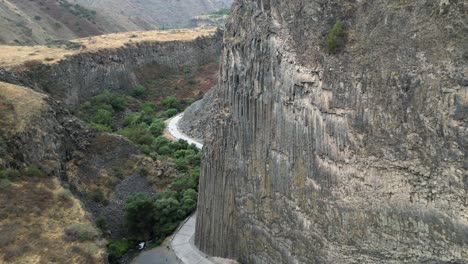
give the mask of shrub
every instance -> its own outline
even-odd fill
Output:
[[[25,174],[30,177],[35,177],[37,178],[45,176],[44,172],[38,167],[35,165],[31,165],[25,169]]]
[[[114,123],[113,116],[113,112],[110,111],[105,109],[98,109],[93,118],[92,121],[94,123],[102,125],[109,127],[113,127]]]
[[[140,119],[141,114],[139,113],[132,113],[127,115],[126,115],[123,120],[123,124],[125,127],[138,124]]]
[[[149,172],[148,171],[145,167],[141,167],[139,171],[140,175],[144,177],[148,176]]]
[[[168,139],[163,136],[158,136],[154,141],[152,145],[153,148],[157,150],[162,147],[164,146],[168,146],[170,142]]]
[[[96,219],[96,226],[103,231],[107,230],[107,222],[105,218],[106,217],[101,216]]]
[[[42,18],[40,16],[36,15],[35,17],[34,15],[34,19],[38,21],[40,21]]]
[[[107,246],[109,258],[109,262],[111,263],[115,263],[121,257],[131,248],[133,244],[131,241],[125,240],[111,240]]]
[[[42,61],[38,60],[28,60],[24,62],[23,65],[25,67],[30,68],[35,66],[43,64],[42,63]]]
[[[72,199],[73,195],[70,190],[66,189],[62,190],[57,194],[57,196],[61,201],[67,202],[70,202]]]
[[[4,191],[5,190],[9,189],[11,185],[11,181],[7,179],[1,179],[0,182],[0,190]]]
[[[6,178],[4,179],[14,180],[20,177],[21,175],[21,174],[18,170],[12,169],[6,169],[4,170],[0,170],[0,178]]]
[[[143,154],[148,155],[152,152],[152,151],[149,145],[138,145],[138,148]]]
[[[144,193],[136,193],[128,198],[125,208],[125,221],[127,227],[131,233],[135,234],[136,238],[141,238],[145,239],[149,238],[150,233],[152,228],[155,223],[154,210],[154,205],[153,200],[148,194]]]
[[[336,21],[335,25],[333,27],[330,32],[326,35],[325,43],[330,53],[336,53],[343,44],[344,30],[341,21]]]
[[[157,152],[161,155],[171,155],[173,152],[173,150],[167,145],[163,146],[159,148],[158,148]]]
[[[72,241],[85,241],[92,240],[98,236],[99,232],[93,227],[92,226],[78,223],[75,223],[65,228],[65,234],[68,239]]]
[[[105,132],[110,133],[112,132],[112,128],[109,127],[109,126],[101,124],[98,124],[93,122],[88,125],[91,127],[91,128],[96,130],[100,132]]]
[[[175,168],[180,171],[187,171],[188,169],[188,163],[186,159],[184,158],[179,158],[175,160]]]
[[[171,190],[177,193],[181,197],[184,191],[188,189],[194,189],[194,191],[197,187],[198,183],[194,177],[190,175],[184,174],[183,174],[178,177],[172,181],[170,188],[170,190]]]
[[[7,153],[7,144],[5,140],[1,137],[0,138],[0,158],[6,155]]]
[[[143,97],[146,92],[146,88],[142,85],[137,85],[135,89],[132,91],[131,95],[134,97]]]
[[[106,205],[108,204],[108,200],[106,198],[104,193],[101,188],[95,188],[90,194],[90,198],[97,203],[100,203]]]
[[[153,136],[146,125],[141,123],[139,124],[130,126],[118,131],[117,133],[124,136],[128,138],[132,141],[137,144],[144,145],[150,145],[154,142],[154,138]]]
[[[155,136],[160,136],[164,130],[165,128],[165,124],[163,120],[161,119],[155,119],[152,123],[149,128],[151,133]]]
[[[163,99],[162,104],[164,105],[165,109],[176,109],[176,110],[180,108],[181,104],[180,100],[178,99],[174,96],[168,96]]]

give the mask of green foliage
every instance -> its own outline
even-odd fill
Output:
[[[92,120],[92,122],[96,124],[101,125],[108,127],[113,127],[114,123],[113,116],[113,112],[110,111],[105,109],[98,109]]]
[[[30,165],[30,166],[26,168],[25,173],[27,176],[32,177],[38,178],[46,176],[45,175],[45,174],[38,166],[34,165]]]
[[[34,19],[38,21],[40,21],[42,18],[40,16],[36,15],[35,17],[34,15]]]
[[[184,172],[188,170],[188,163],[186,159],[184,158],[177,158],[175,161],[175,168],[180,171]]]
[[[335,25],[333,27],[330,32],[326,35],[325,43],[330,53],[335,53],[340,49],[343,44],[344,33],[344,29],[342,24],[341,21],[336,21]]]
[[[100,132],[105,132],[110,133],[112,132],[112,128],[106,125],[93,123],[90,123],[89,125],[91,128],[96,130]]]
[[[173,117],[173,116],[177,115],[178,111],[179,110],[175,109],[171,108],[173,109],[169,109],[164,112],[166,113],[164,113],[167,118]]]
[[[116,263],[120,257],[122,257],[133,245],[132,241],[126,240],[111,240],[107,246],[109,257],[109,262],[112,263]]]
[[[92,226],[78,223],[75,223],[65,228],[65,234],[68,239],[72,241],[85,241],[92,240],[98,236],[99,232],[93,227]]]
[[[10,180],[6,179],[0,179],[0,190],[2,190],[3,191],[8,189],[9,187],[10,189],[11,184],[12,184]]]
[[[176,110],[180,108],[181,106],[181,101],[177,98],[174,96],[168,96],[163,99],[162,104],[164,105],[165,109],[176,109]]]
[[[94,97],[91,102],[94,104],[100,105],[107,104],[105,105],[109,105],[116,111],[120,111],[124,109],[127,105],[127,100],[124,95],[119,93],[113,92],[107,90],[102,93]]]
[[[88,9],[78,4],[72,4],[70,3],[66,0],[59,0],[60,5],[65,8],[72,14],[78,17],[84,18],[93,23],[96,23],[96,11]]]
[[[126,224],[130,232],[138,238],[148,239],[150,235],[147,231],[151,230],[155,223],[156,223],[154,215],[154,203],[153,199],[148,194],[144,193],[136,193],[130,197],[127,201],[125,208],[125,218]]]
[[[18,170],[12,169],[6,169],[4,170],[0,170],[0,179],[2,179],[15,180],[21,176],[21,174]]]
[[[208,14],[211,18],[215,18],[224,16],[228,16],[230,13],[230,9],[226,8],[222,8],[224,9],[220,9],[216,11],[209,13]]]
[[[180,195],[177,197],[179,197],[183,194],[184,190],[191,189],[195,190],[197,188],[198,184],[195,177],[193,175],[183,174],[173,180],[169,189]]]
[[[131,94],[133,97],[140,98],[144,97],[144,96],[146,93],[146,88],[142,85],[137,85],[134,90],[133,90]]]
[[[154,138],[150,131],[149,132],[148,126],[142,123],[139,124],[130,126],[118,131],[117,133],[126,137],[135,143],[141,145],[152,145]]]
[[[165,128],[165,124],[163,119],[155,119],[151,124],[149,128],[150,132],[154,135],[152,136],[156,136],[156,137],[161,135]]]

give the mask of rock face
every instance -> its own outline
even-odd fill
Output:
[[[264,1],[236,0],[224,39],[223,63],[217,97],[215,122],[211,124],[211,134],[206,137],[200,184],[196,243],[201,250],[211,255],[237,259],[244,263],[468,263],[468,50],[467,1],[395,1],[391,0],[363,1],[314,0]],[[336,21],[342,21],[346,34],[344,47],[334,55],[328,52],[324,40]]]
[[[72,108],[107,89],[114,90],[131,91],[136,85],[146,80],[139,80],[136,75],[137,71],[144,67],[148,68],[152,65],[161,65],[172,68],[181,69],[186,66],[195,69],[202,65],[218,60],[221,52],[221,32],[210,36],[203,37],[192,41],[144,42],[132,44],[131,42],[121,48],[113,49],[104,49],[76,54],[52,64],[43,64],[35,66],[25,71],[14,74],[7,74],[4,70],[0,72],[0,80],[6,81],[19,80],[25,85],[31,85],[39,90],[44,91],[63,102]]]
[[[197,101],[188,107],[184,112],[183,118],[179,121],[178,126],[181,131],[187,135],[201,143],[203,142],[203,139],[207,132],[207,130],[212,119],[215,114],[213,111],[213,106],[215,102],[214,94],[216,88],[214,87],[207,92],[201,100]]]

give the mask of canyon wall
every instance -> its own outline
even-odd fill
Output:
[[[225,32],[223,59],[213,121],[206,137],[200,185],[197,226],[195,243],[203,251],[211,255],[237,259],[244,263],[468,263],[468,33],[466,1],[429,0],[402,1],[390,0],[365,1],[317,0],[306,1],[296,0],[236,0]],[[341,21],[345,29],[345,40],[341,49],[334,53],[328,50],[324,40],[336,21]]]
[[[55,63],[36,65],[24,70],[9,74],[4,70],[0,74],[0,80],[12,82],[12,79],[20,80],[15,83],[33,87],[39,90],[44,91],[73,108],[83,102],[107,89],[113,90],[130,91],[145,80],[138,79],[138,71],[144,67],[146,72],[153,64],[182,70],[185,66],[193,70],[204,64],[218,61],[221,50],[222,33],[218,33],[202,37],[189,41],[178,41],[180,40],[161,42],[153,41],[133,43],[131,38],[123,47],[108,49],[101,49],[83,52],[68,56]],[[14,79],[11,75],[16,75]]]

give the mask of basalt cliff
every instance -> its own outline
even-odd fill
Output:
[[[288,0],[236,0],[227,24],[219,85],[215,92],[213,121],[206,137],[200,185],[196,241],[197,246],[208,254],[236,259],[244,263],[468,263],[468,33],[467,2],[459,0],[371,1]]]

